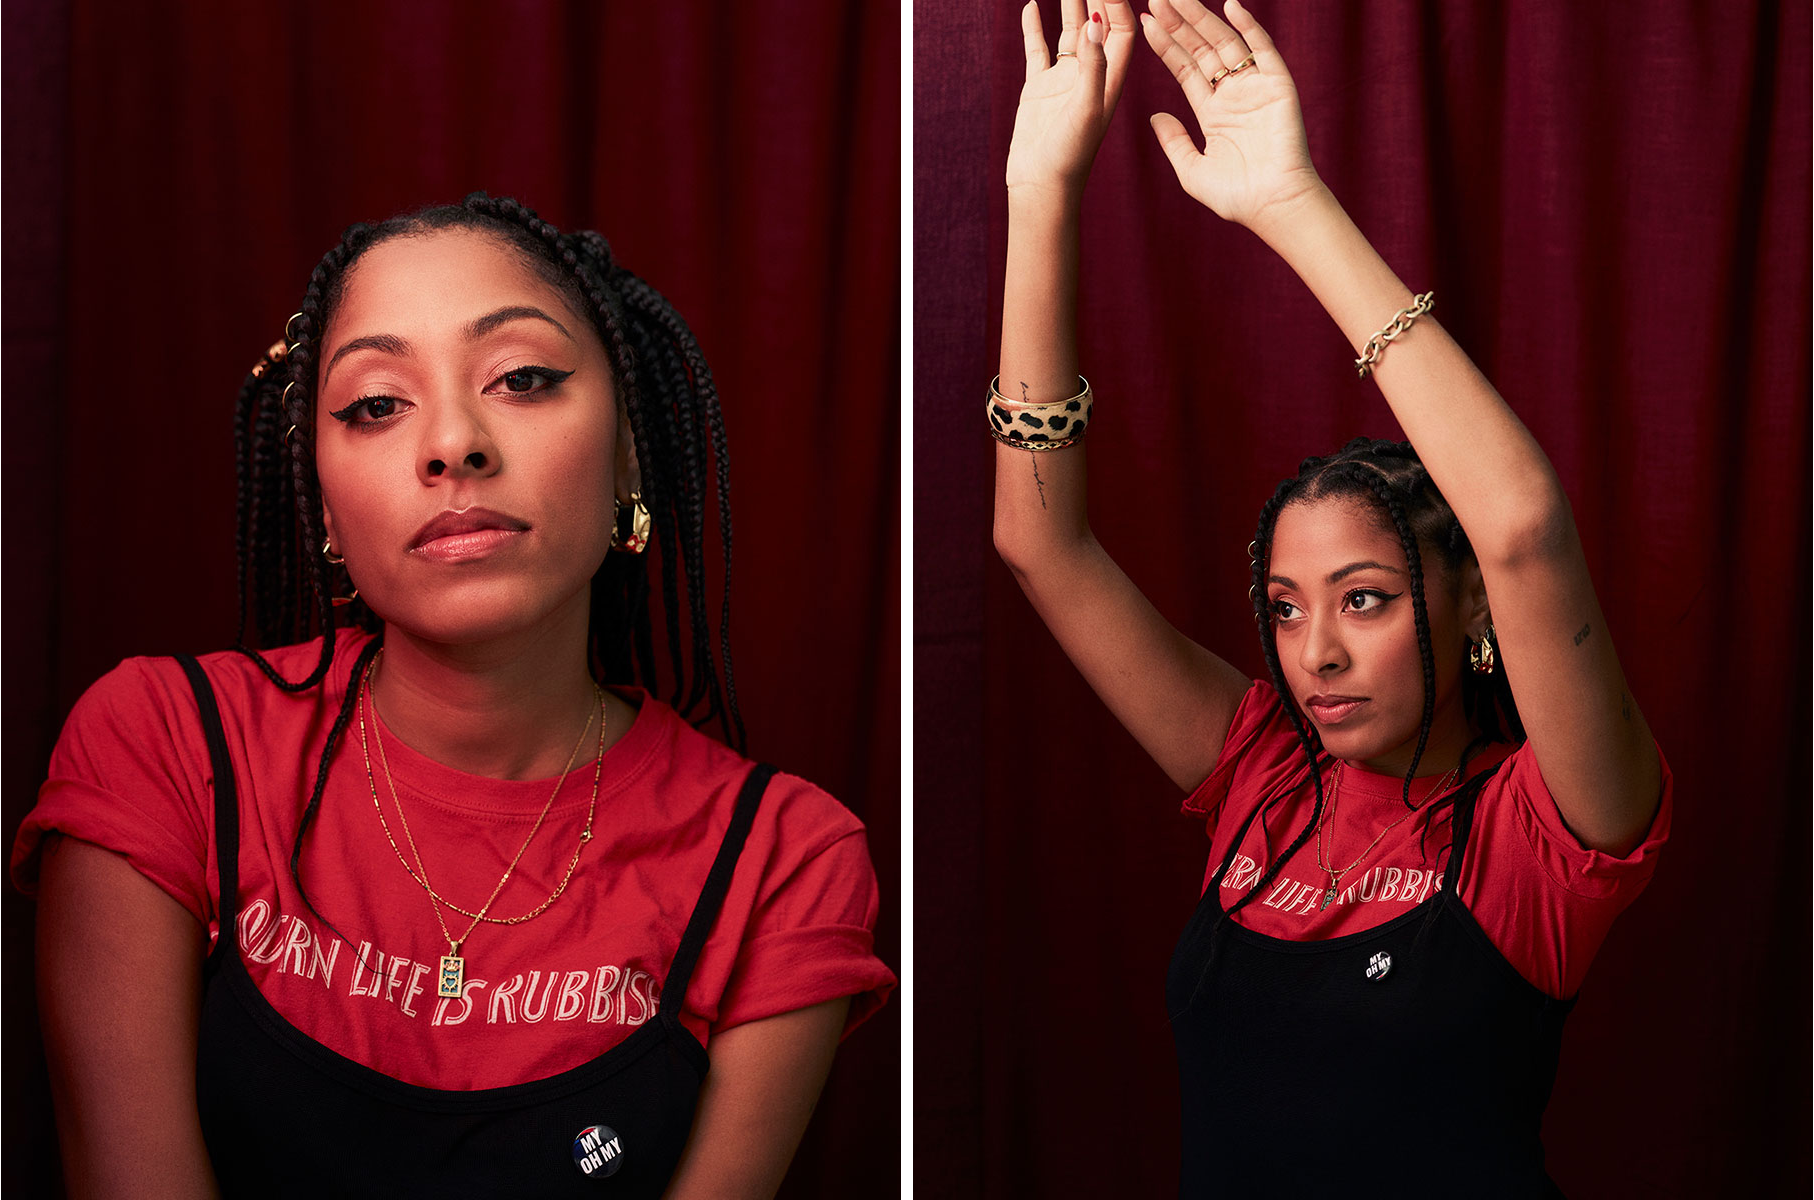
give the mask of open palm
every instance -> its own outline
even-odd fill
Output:
[[[1081,189],[1118,101],[1138,28],[1129,2],[1117,0],[1088,4],[1083,0],[1061,0],[1061,25],[1056,58],[1048,52],[1037,5],[1030,2],[1021,10],[1027,67],[1007,162],[1006,181],[1010,188]],[[1100,42],[1089,33],[1092,24],[1101,35]]]
[[[1185,191],[1222,217],[1248,226],[1320,185],[1310,159],[1297,89],[1271,40],[1237,0],[1228,6],[1231,26],[1195,0],[1152,0],[1151,15],[1142,20],[1147,41],[1182,88],[1205,140],[1201,151],[1178,119],[1163,113],[1152,118],[1153,128]]]

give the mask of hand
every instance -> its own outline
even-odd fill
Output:
[[[1227,24],[1196,0],[1151,0],[1151,13],[1142,20],[1146,40],[1180,84],[1206,142],[1201,153],[1179,120],[1162,112],[1151,117],[1152,128],[1186,192],[1225,219],[1256,229],[1323,187],[1309,156],[1298,91],[1271,38],[1238,0],[1226,0]],[[1251,54],[1253,63],[1211,85],[1212,76],[1242,63]]]
[[[1118,0],[1061,0],[1062,27],[1055,57],[1049,57],[1037,4],[1030,0],[1022,11],[1027,73],[1018,108],[1007,162],[1006,181],[1010,190],[1048,191],[1058,196],[1080,193],[1119,97],[1133,49],[1136,23],[1130,2]]]

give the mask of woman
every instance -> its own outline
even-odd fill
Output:
[[[1536,442],[1429,313],[1433,302],[1402,284],[1347,217],[1310,162],[1295,86],[1275,45],[1236,0],[1225,22],[1193,0],[1156,0],[1139,22],[1128,4],[1066,3],[1056,55],[1049,57],[1036,7],[1023,10],[1028,70],[1008,159],[1009,231],[1000,371],[985,414],[997,442],[995,543],[1040,615],[1093,688],[1208,822],[1211,846],[1203,898],[1176,950],[1166,985],[1184,1100],[1184,1195],[1253,1187],[1292,1196],[1316,1187],[1419,1193],[1537,1195],[1550,1191],[1537,1134],[1568,1006],[1612,918],[1643,888],[1668,828],[1668,772],[1623,680],[1560,483]],[[1252,601],[1271,680],[1254,683],[1163,620],[1096,542],[1085,517],[1083,447],[1094,399],[1080,376],[1073,328],[1082,188],[1140,35],[1182,87],[1206,139],[1201,152],[1177,119],[1157,115],[1152,126],[1185,191],[1215,213],[1254,232],[1298,273],[1356,348],[1359,372],[1376,379],[1410,444],[1358,440],[1332,456],[1309,459],[1265,504],[1251,550]],[[1415,1165],[1378,1162],[1409,1131]]]
[[[879,1004],[893,978],[869,950],[877,898],[859,822],[815,787],[749,764],[681,719],[695,709],[741,741],[727,643],[709,632],[706,523],[716,507],[729,563],[725,444],[711,377],[684,322],[653,289],[616,263],[597,233],[563,234],[514,201],[475,195],[463,203],[351,229],[314,271],[301,310],[247,379],[239,400],[241,584],[265,646],[312,641],[185,662],[131,659],[92,688],[73,713],[13,856],[14,880],[38,891],[41,1000],[67,1175],[75,1194],[409,1194],[452,1181],[483,1194],[562,1195],[608,1176],[625,1195],[769,1195],[780,1183],[842,1034]],[[660,545],[667,654],[681,713],[645,693],[658,668],[641,551]]]

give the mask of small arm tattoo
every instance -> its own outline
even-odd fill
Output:
[[[1632,712],[1631,699],[1628,692],[1623,692],[1621,704],[1622,716],[1626,723],[1630,723],[1632,716]]]
[[[1574,643],[1577,647],[1591,634],[1591,624],[1584,624],[1581,630],[1574,635]]]
[[[1034,453],[1031,457],[1033,474],[1039,494],[1042,510],[1047,508],[1043,487],[1043,482],[1038,471],[1038,455]],[[1023,402],[1030,403],[1027,384],[1023,381],[1019,381],[1022,392]]]

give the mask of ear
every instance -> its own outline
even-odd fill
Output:
[[[339,539],[337,533],[335,520],[330,506],[323,495],[322,500],[322,515],[324,528],[330,545],[339,546]],[[340,550],[336,549],[335,554],[341,554]]]
[[[642,481],[633,430],[626,409],[620,405],[618,427],[615,448],[614,472],[615,482],[614,492],[617,500],[627,504],[632,493],[642,491]]]
[[[1469,557],[1459,569],[1458,610],[1461,614],[1464,632],[1470,640],[1479,641],[1491,623],[1490,606],[1478,562]]]

